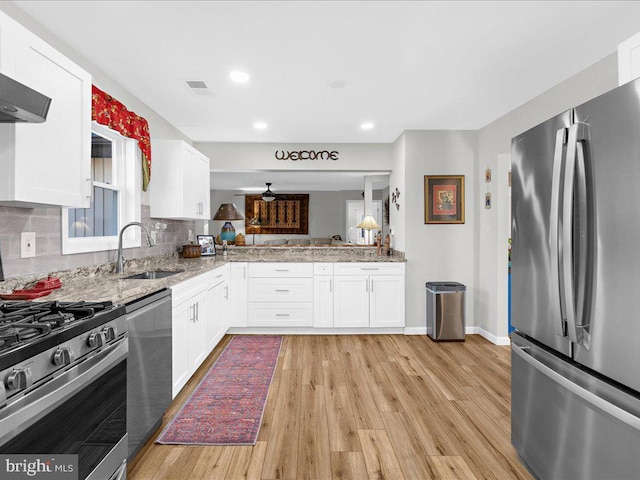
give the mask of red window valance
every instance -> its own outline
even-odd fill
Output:
[[[151,172],[151,144],[148,123],[146,119],[130,111],[120,102],[108,94],[99,89],[95,86],[92,86],[92,119],[98,123],[107,126],[125,136],[137,140],[142,153],[143,191],[147,190]]]

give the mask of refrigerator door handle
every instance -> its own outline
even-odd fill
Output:
[[[592,222],[596,220],[591,217],[589,208],[590,198],[594,193],[588,175],[588,169],[586,152],[588,135],[588,125],[583,124],[582,130],[578,134],[576,147],[577,159],[576,168],[578,196],[576,204],[578,211],[578,232],[576,232],[578,251],[577,257],[576,320],[577,337],[580,344],[588,348],[590,341],[588,328],[590,323],[590,315],[589,311],[591,287],[593,279],[593,270],[595,266],[594,250],[595,246]]]
[[[551,207],[550,212],[551,214],[549,236],[549,243],[552,265],[555,270],[556,274],[551,276],[551,301],[556,305],[561,313],[559,320],[555,322],[555,331],[558,336],[566,336],[565,327],[564,295],[563,286],[561,282],[562,249],[560,243],[560,203],[562,188],[562,178],[564,162],[564,153],[567,140],[567,128],[557,129],[555,144],[552,183]]]
[[[578,342],[576,323],[574,279],[573,246],[573,216],[574,188],[576,169],[576,159],[579,124],[572,124],[569,129],[564,177],[564,183],[562,209],[562,221],[561,244],[562,258],[561,263],[562,289],[564,293],[564,312],[569,340],[574,343]]]
[[[585,336],[579,327],[584,324],[587,282],[591,278],[587,271],[588,263],[589,233],[588,198],[589,194],[583,143],[588,137],[588,125],[581,123],[575,123],[569,128],[564,183],[563,207],[562,242],[562,275],[565,298],[565,309],[568,335],[571,342],[584,344]],[[574,232],[574,205],[577,210],[578,229]],[[578,178],[576,200],[574,204],[574,187]],[[576,241],[574,244],[574,234]]]
[[[538,360],[525,351],[522,347],[512,343],[512,351],[523,360],[538,371],[577,396],[581,397],[584,401],[597,409],[608,414],[636,430],[640,431],[640,418],[604,399],[599,396],[575,383]]]

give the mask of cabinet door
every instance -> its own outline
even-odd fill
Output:
[[[0,62],[1,72],[53,99],[45,123],[35,124],[5,124],[0,127],[1,143],[4,149],[0,166],[4,175],[13,174],[13,192],[2,192],[2,199],[72,207],[88,208],[91,196],[91,75],[25,28],[3,15],[1,19],[0,37],[3,53],[8,53]],[[5,163],[13,163],[13,169],[7,169]]]
[[[365,275],[358,275],[356,276],[334,276],[334,327],[369,327],[369,278]]]
[[[172,312],[172,392],[174,399],[191,375],[189,364],[188,355],[188,328],[192,320],[192,303],[188,301],[174,308]]]
[[[226,281],[220,284],[208,291],[207,306],[207,351],[211,352],[215,347],[226,332],[229,325],[229,308],[228,295],[229,287]]]
[[[198,183],[198,178],[199,172],[197,169],[198,163],[196,150],[184,142],[182,150],[183,178],[183,211],[182,213],[184,218],[199,218],[199,209],[198,204],[199,200]]]
[[[402,327],[405,325],[404,306],[404,276],[370,276],[370,325],[372,328],[379,327]]]
[[[210,165],[209,158],[197,151],[196,152],[196,179],[195,179],[198,198],[196,200],[198,218],[210,219]]]
[[[316,276],[314,279],[314,327],[319,328],[332,328],[334,325],[334,317],[333,280],[333,276]]]
[[[187,302],[193,305],[193,312],[188,327],[188,362],[191,374],[197,369],[207,356],[207,304],[206,291],[197,296],[191,301]]]
[[[246,327],[248,319],[248,263],[230,263],[230,285],[229,292],[230,314],[230,326],[235,327]]]

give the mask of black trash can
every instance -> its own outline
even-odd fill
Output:
[[[466,286],[460,283],[454,282],[426,282],[427,296],[427,334],[435,341],[464,341],[466,321],[465,316],[465,298]]]

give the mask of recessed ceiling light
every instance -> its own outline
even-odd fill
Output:
[[[373,128],[374,126],[374,124],[370,122],[366,122],[361,124],[360,128],[364,130],[369,130]]]
[[[254,128],[261,130],[263,130],[267,128],[267,124],[264,122],[255,122],[254,124]]]
[[[249,81],[250,77],[248,73],[241,71],[231,71],[230,76],[231,80],[237,83],[245,83]]]

